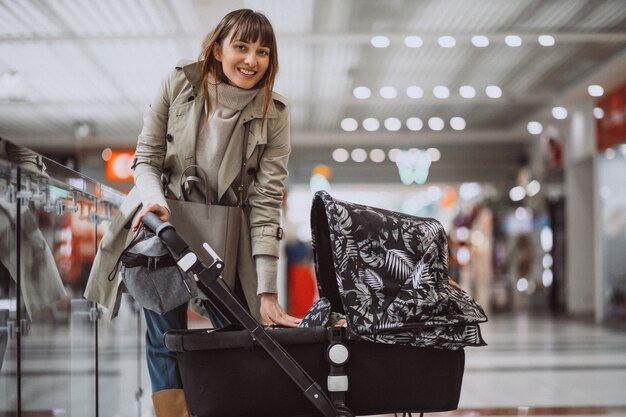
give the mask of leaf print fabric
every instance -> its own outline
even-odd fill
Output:
[[[446,234],[441,224],[435,219],[418,217],[333,199],[327,192],[321,191],[314,196],[311,218],[314,259],[320,294],[328,299],[330,311],[346,314],[349,339],[389,344],[400,344],[423,347],[430,346],[456,350],[466,346],[482,346],[486,344],[480,334],[479,323],[487,321],[484,311],[468,294],[448,284],[448,251]]]

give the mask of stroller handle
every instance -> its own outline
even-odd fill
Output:
[[[142,218],[142,222],[147,228],[156,233],[157,229],[165,222],[161,220],[157,214],[153,212],[147,212]]]
[[[181,257],[189,247],[184,240],[178,235],[171,223],[162,221],[154,212],[147,212],[142,218],[142,223],[150,230],[154,232],[169,249],[176,258],[177,259]]]

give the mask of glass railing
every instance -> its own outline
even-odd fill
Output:
[[[0,416],[138,416],[146,415],[149,402],[149,381],[145,374],[143,325],[142,317],[132,299],[123,299],[119,316],[110,323],[100,307],[85,299],[83,295],[98,243],[123,200],[123,194],[33,152],[0,139],[0,291]]]

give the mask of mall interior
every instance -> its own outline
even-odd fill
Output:
[[[246,7],[264,13],[272,23],[276,35],[279,70],[273,89],[289,101],[291,149],[281,217],[283,231],[278,277],[279,302],[290,315],[302,317],[324,289],[318,289],[310,220],[313,195],[323,189],[336,199],[422,218],[434,218],[444,227],[448,248],[448,276],[481,305],[489,320],[479,324],[486,346],[466,346],[459,401],[444,410],[386,409],[363,414],[391,417],[412,410],[434,416],[626,416],[626,1],[619,0],[0,0],[0,416],[154,417],[145,351],[146,324],[141,306],[127,293],[123,294],[118,316],[111,321],[108,309],[83,297],[99,244],[134,184],[131,166],[144,116],[164,77],[182,59],[198,60],[204,36],[230,11]],[[190,328],[210,328],[210,321],[189,309]],[[437,376],[415,374],[409,385],[429,384]],[[372,376],[372,380],[391,381],[395,370]],[[240,378],[257,379],[254,368]],[[241,391],[233,406],[248,396]],[[277,417],[265,411],[253,417]]]

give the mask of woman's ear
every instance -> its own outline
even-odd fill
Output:
[[[215,55],[216,60],[221,62],[222,57],[221,56],[221,45],[216,42],[213,45],[212,50],[214,57]]]

